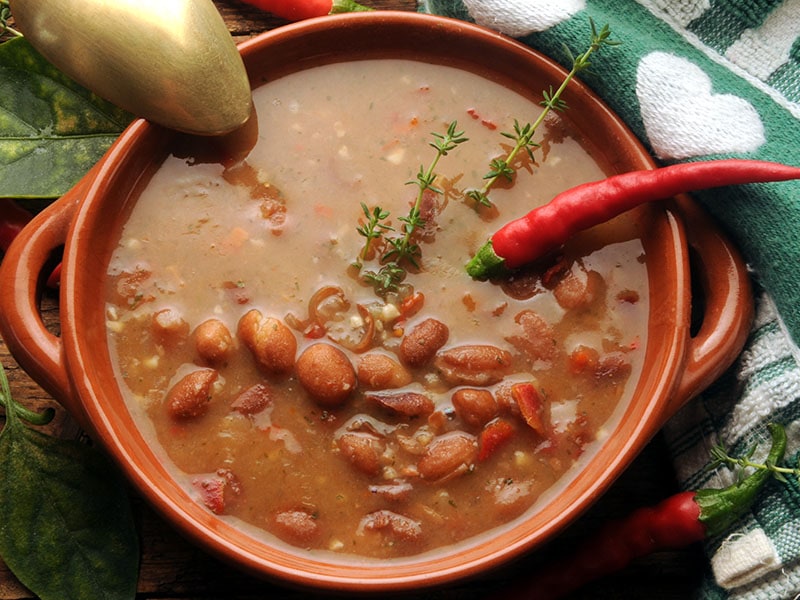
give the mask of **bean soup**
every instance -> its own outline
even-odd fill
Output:
[[[382,559],[409,556],[457,543],[518,518],[565,478],[605,435],[632,392],[640,372],[648,308],[646,263],[635,223],[624,216],[578,236],[558,253],[502,281],[472,281],[463,266],[493,230],[569,187],[605,176],[603,170],[565,116],[548,118],[537,137],[541,144],[532,157],[518,157],[514,179],[492,192],[493,208],[476,207],[464,191],[480,186],[491,160],[507,152],[514,120],[533,121],[541,110],[537,100],[456,68],[398,59],[371,59],[309,68],[261,85],[254,92],[259,141],[244,159],[216,161],[176,146],[145,185],[131,210],[110,264],[107,303],[108,338],[129,408],[191,495],[213,512],[295,547]],[[468,140],[437,163],[435,189],[425,192],[420,210],[421,225],[412,233],[420,258],[386,289],[373,284],[382,256],[381,239],[365,247],[364,229],[376,209],[389,214],[381,223],[399,233],[419,190],[411,183],[436,154],[430,143],[454,121]]]

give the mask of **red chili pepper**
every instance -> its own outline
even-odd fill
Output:
[[[497,595],[497,600],[509,598],[525,598],[531,600],[553,600],[564,596],[605,575],[622,569],[635,559],[662,550],[682,548],[724,532],[751,507],[762,487],[772,474],[769,470],[761,469],[739,482],[723,489],[707,489],[679,493],[652,507],[638,509],[623,519],[608,523],[576,548],[572,548],[566,555],[541,565],[536,571]],[[772,445],[766,463],[777,464],[782,460],[787,444],[786,431],[779,425],[772,423],[769,427]]]
[[[800,179],[800,168],[771,162],[735,159],[692,163],[683,163],[652,170],[633,171],[575,187],[557,195],[550,202],[503,226],[478,251],[467,265],[467,271],[473,278],[484,279],[524,265],[559,247],[577,232],[595,226],[645,202],[669,198],[677,194],[723,186]]]
[[[246,3],[286,20],[295,21],[332,14],[351,12],[368,11],[372,9],[359,4],[352,0],[242,0]]]

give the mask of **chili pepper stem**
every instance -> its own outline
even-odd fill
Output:
[[[329,14],[335,14],[353,12],[372,11],[372,8],[362,5],[352,0],[333,0],[331,9]]]

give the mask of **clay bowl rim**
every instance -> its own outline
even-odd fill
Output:
[[[660,426],[667,397],[674,388],[684,361],[688,331],[689,289],[685,234],[679,218],[663,208],[643,210],[643,217],[668,238],[674,255],[663,259],[661,274],[668,272],[673,282],[658,301],[671,325],[663,328],[651,370],[637,386],[646,389],[647,397],[631,403],[612,436],[604,444],[592,464],[577,475],[556,500],[511,529],[481,535],[481,543],[459,545],[459,551],[392,561],[365,562],[357,558],[339,563],[316,559],[300,550],[284,551],[249,538],[196,503],[171,477],[128,418],[118,414],[122,396],[114,390],[110,404],[107,386],[113,384],[113,373],[109,373],[105,334],[90,333],[105,318],[83,290],[97,290],[103,278],[109,248],[97,243],[97,232],[107,230],[110,199],[134,186],[127,175],[140,176],[150,159],[141,156],[147,148],[157,151],[167,133],[144,121],[135,122],[121,137],[91,181],[66,242],[62,290],[62,336],[71,384],[98,436],[142,494],[166,516],[167,520],[208,550],[257,575],[311,587],[355,591],[407,590],[449,583],[499,565],[543,543],[565,527],[605,491]],[[409,54],[422,57],[419,42],[435,35],[439,51],[454,44],[471,44],[473,55],[489,60],[502,55],[513,68],[530,63],[550,76],[563,77],[564,70],[545,57],[497,33],[461,21],[413,13],[385,11],[315,19],[269,31],[241,45],[241,52],[257,86],[264,65],[274,60],[275,47],[285,48],[290,58],[273,70],[346,57],[348,52],[333,52],[343,35],[354,36],[369,31],[373,39],[363,39],[358,54],[383,53],[387,30],[397,37],[401,30],[415,50]],[[578,83],[571,99],[593,106],[592,119],[601,119],[605,133],[626,150],[611,160],[610,169],[652,168],[652,160],[633,135],[584,85]],[[330,50],[302,57],[312,35]],[[99,346],[106,358],[93,352]],[[533,93],[543,88],[538,83]]]

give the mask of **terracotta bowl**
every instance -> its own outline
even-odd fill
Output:
[[[632,401],[598,452],[551,500],[515,522],[514,526],[482,535],[449,551],[386,562],[369,562],[346,558],[328,563],[302,552],[280,548],[242,532],[199,505],[176,483],[138,431],[116,382],[106,341],[103,279],[121,224],[121,207],[134,199],[142,178],[151,172],[174,134],[141,120],[128,128],[100,163],[69,193],[49,207],[26,229],[2,262],[1,333],[18,362],[105,446],[135,487],[177,528],[206,549],[255,574],[305,586],[350,591],[394,591],[442,584],[483,572],[544,544],[588,508],[613,482],[664,423],[683,404],[719,376],[741,350],[752,318],[751,294],[745,268],[735,250],[691,200],[680,198],[639,209],[648,264],[651,313],[645,364]],[[253,84],[324,61],[341,61],[359,57],[404,57],[459,66],[532,96],[563,79],[565,72],[550,60],[496,33],[458,21],[410,13],[375,12],[312,20],[271,31],[240,45]],[[570,95],[567,118],[599,150],[608,173],[653,167],[650,156],[617,117],[585,87],[576,82]],[[37,308],[41,277],[52,254],[64,246],[60,299],[61,337],[56,337],[45,328]],[[693,301],[693,281],[701,281],[702,302]],[[703,318],[697,333],[691,329],[692,310]]]

